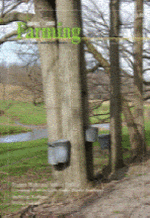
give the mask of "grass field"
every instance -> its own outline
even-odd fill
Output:
[[[0,110],[4,111],[4,114],[0,116],[0,135],[14,134],[18,133],[31,131],[31,129],[26,127],[18,126],[15,125],[15,121],[19,121],[20,123],[28,125],[32,124],[33,125],[37,125],[46,124],[46,112],[44,108],[44,104],[38,105],[40,106],[35,106],[31,103],[15,101],[7,100],[9,101],[4,101],[0,100]]]
[[[17,195],[11,191],[9,191],[9,187],[10,187],[12,182],[24,183],[31,182],[43,182],[43,183],[51,180],[51,168],[47,161],[47,139],[42,139],[40,140],[33,141],[27,142],[21,142],[8,144],[2,143],[0,149],[0,175],[2,191],[0,193],[0,202],[2,203],[0,207],[0,210],[4,212],[9,211],[13,211],[19,207],[19,205],[15,204],[10,207],[9,203],[10,199],[10,194]],[[28,195],[26,192],[23,194]]]
[[[23,124],[31,124],[35,125],[46,124],[46,112],[44,106],[44,104],[38,105],[40,106],[35,106],[31,103],[14,101],[8,100],[10,101],[5,101],[5,102],[1,100],[0,103],[0,110],[2,110],[4,111],[4,115],[2,116],[0,116],[0,123],[2,123],[9,124],[7,123],[13,124],[15,120],[16,120]]]
[[[31,131],[31,129],[20,126],[5,125],[0,125],[0,135],[5,135],[18,134],[19,133]]]
[[[11,187],[11,183],[15,181],[17,183],[23,183],[36,182],[43,183],[51,181],[51,166],[47,162],[47,139],[42,139],[34,141],[26,142],[22,142],[7,144],[1,144],[0,151],[0,170],[1,184],[4,188],[1,194],[1,198],[2,204],[0,208],[3,212],[6,211],[14,211],[19,208],[19,204],[7,205],[10,201],[10,195],[8,195],[8,187]],[[108,162],[108,152],[102,154],[100,150],[100,144],[97,142],[93,143],[95,152],[94,155],[94,166],[96,170],[100,171]],[[129,158],[130,156],[130,146],[128,132],[127,127],[123,127],[123,137],[122,144],[124,149],[129,151],[124,153],[124,159]],[[145,126],[146,126],[146,140],[148,145],[150,146],[150,122],[147,122]],[[33,192],[35,193],[30,192],[30,193],[23,192],[21,195],[28,196],[28,198],[31,194],[36,196],[37,194],[43,196],[43,192],[39,193],[38,191]],[[20,196],[20,193],[14,190],[15,191],[11,191],[11,195]],[[103,131],[100,133],[105,133],[109,131]]]
[[[36,182],[41,183],[45,183],[52,180],[51,173],[51,166],[47,162],[47,139],[40,139],[40,140],[24,142],[12,143],[1,143],[0,150],[0,182],[2,189],[0,192],[0,202],[2,203],[0,207],[1,212],[14,211],[21,207],[21,204],[18,203],[14,204],[10,204],[10,200],[12,195],[20,195],[20,192],[11,190],[11,186],[12,182],[21,183]],[[20,131],[29,131],[24,128],[24,130],[20,127],[13,126],[11,130],[11,125],[13,125],[15,120],[17,120],[21,123],[38,125],[46,123],[46,115],[44,105],[35,106],[30,103],[18,102],[10,102],[12,101],[4,102],[1,101],[1,106],[0,110],[4,110],[5,114],[2,116],[0,116],[0,122],[4,124],[0,126],[0,132],[2,135],[7,134],[16,133]],[[108,160],[108,152],[101,153],[100,146],[99,142],[94,142],[93,147],[95,152],[94,155],[94,164],[95,170],[99,171],[107,164]],[[127,150],[124,154],[124,159],[130,158],[130,145],[127,126],[123,126],[123,132],[122,145],[124,150]],[[145,106],[145,115],[146,119],[145,123],[146,135],[146,142],[150,147],[150,122],[147,118],[150,106]],[[105,105],[101,108],[97,109],[96,113],[107,113],[109,110],[109,105]],[[32,196],[37,194],[42,196],[43,192],[40,193],[36,190],[33,194],[32,190],[30,193],[23,192],[21,195],[27,196],[31,195]],[[94,117],[89,120],[93,123],[97,122]],[[107,130],[101,130],[101,134],[110,132]]]
[[[0,116],[0,123],[3,124],[14,124],[14,123],[16,120],[23,124],[27,124],[37,125],[46,124],[46,110],[44,104],[39,104],[41,105],[36,106],[29,102],[14,101],[8,100],[9,101],[4,101],[0,100],[0,110],[2,110],[4,111],[4,115]],[[109,110],[109,103],[105,104],[104,104],[100,107],[94,110],[94,114],[105,114],[107,115],[96,116],[90,117],[90,121],[92,124],[95,123],[102,123],[104,122],[103,119],[107,119],[107,122],[109,122],[109,114],[108,116]],[[150,104],[144,106],[145,110],[145,113],[148,113],[149,110],[150,112]],[[122,114],[122,118],[124,122],[124,117]],[[149,113],[149,118],[150,118],[150,114]],[[133,110],[133,109],[134,108],[130,109]]]

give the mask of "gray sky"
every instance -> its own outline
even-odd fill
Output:
[[[0,47],[0,63],[5,62],[7,65],[15,63],[19,64],[23,63],[18,58],[14,51],[21,48],[23,50],[24,48],[14,42],[9,42],[2,44]],[[135,20],[134,19],[134,3],[132,3],[126,2],[128,3],[123,2],[120,6],[121,10],[120,15],[121,13],[121,19],[126,21],[126,22]],[[109,0],[106,1],[102,0],[100,1],[96,1],[96,5],[97,4],[99,9],[105,14],[105,18],[109,21]],[[145,5],[144,8],[145,15],[144,20],[144,26],[149,29],[150,29],[150,7],[149,7]],[[27,4],[23,3],[18,7],[18,11],[30,12],[34,13],[34,8],[33,4],[29,3]],[[8,25],[5,27],[0,26],[0,30],[1,32],[0,36],[4,35],[4,34],[12,31],[12,29],[17,28],[17,24],[15,23],[11,23],[13,24]],[[133,29],[127,30],[128,29],[121,31],[121,36],[126,37],[132,38],[133,36]],[[91,9],[92,7],[92,2],[89,0],[82,0],[82,4],[89,5]],[[147,72],[145,75],[148,80],[150,80],[150,72]],[[145,42],[144,45],[145,46],[149,49],[150,49],[150,44],[148,41],[147,46]],[[121,61],[122,66],[126,68],[127,64],[126,63]],[[144,63],[144,66],[148,66],[150,64]],[[104,56],[105,58],[105,56],[106,52],[103,52]],[[92,56],[87,56],[90,57]]]

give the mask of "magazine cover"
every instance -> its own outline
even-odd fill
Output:
[[[123,217],[150,217],[150,85],[150,2],[141,0],[106,0],[77,0],[0,0],[0,217],[5,218],[46,217],[50,218],[59,217],[112,217],[116,218]]]

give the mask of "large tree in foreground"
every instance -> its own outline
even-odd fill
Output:
[[[67,188],[67,183],[74,183],[74,187],[84,187],[86,183],[86,179],[93,179],[93,173],[92,150],[92,143],[85,141],[85,132],[88,127],[89,122],[88,111],[88,102],[87,83],[85,69],[84,51],[83,44],[83,40],[78,44],[74,44],[69,40],[67,39],[65,44],[59,44],[59,69],[62,80],[61,82],[63,95],[62,96],[62,121],[63,137],[69,139],[71,143],[72,148],[71,157],[71,164],[66,171],[65,176],[65,183]],[[68,27],[71,29],[76,27],[80,28],[80,36],[83,36],[82,31],[81,8],[80,1],[70,0],[56,0],[56,6],[58,22],[62,22],[63,27]]]
[[[74,44],[68,38],[63,45],[56,40],[52,43],[46,44],[39,44],[39,50],[41,59],[43,82],[47,112],[48,138],[49,143],[59,139],[66,139],[70,141],[71,145],[71,160],[70,165],[58,171],[58,168],[53,168],[53,173],[55,181],[62,182],[61,186],[67,189],[72,188],[76,188],[80,189],[86,187],[87,179],[85,149],[85,131],[88,126],[87,122],[88,118],[85,109],[87,105],[87,96],[86,83],[84,69],[84,57],[82,49],[82,43]],[[56,27],[57,27],[56,14],[57,13],[58,22],[62,23],[62,27],[74,28],[75,27],[82,28],[81,23],[81,15],[80,2],[67,0],[61,1],[52,1],[52,2],[40,0],[40,1],[34,0],[36,16],[36,21],[40,21],[44,26],[44,21],[54,21]]]
[[[39,42],[38,46],[39,50],[41,65],[43,84],[44,97],[45,101],[47,117],[48,139],[48,143],[52,144],[52,142],[57,140],[62,139],[62,132],[61,109],[61,94],[60,85],[59,64],[59,60],[58,45],[56,40],[52,42],[54,43],[45,43],[43,44]],[[55,1],[50,2],[46,0],[35,0],[34,3],[35,9],[35,13],[36,13],[32,21],[39,22],[40,22],[41,26],[41,27],[45,27],[45,23],[49,20],[54,27],[55,27],[56,20],[55,5]],[[60,173],[53,168],[52,167],[52,172],[53,176],[58,183],[59,180],[59,187],[61,184],[62,180],[60,180]],[[51,28],[53,26],[46,26]]]

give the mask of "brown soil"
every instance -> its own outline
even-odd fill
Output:
[[[92,184],[88,187],[88,191],[84,192],[76,192],[64,193],[60,191],[57,191],[48,196],[48,200],[41,201],[40,203],[23,208],[18,212],[13,214],[5,215],[4,218],[11,217],[15,218],[24,217],[22,218],[29,217],[43,218],[46,217],[50,218],[61,217],[86,217],[119,218],[123,217],[125,218],[150,217],[150,158],[149,160],[150,155],[148,155],[142,163],[133,163],[117,171],[116,174],[111,176],[109,180],[103,180],[97,181],[93,186]]]

